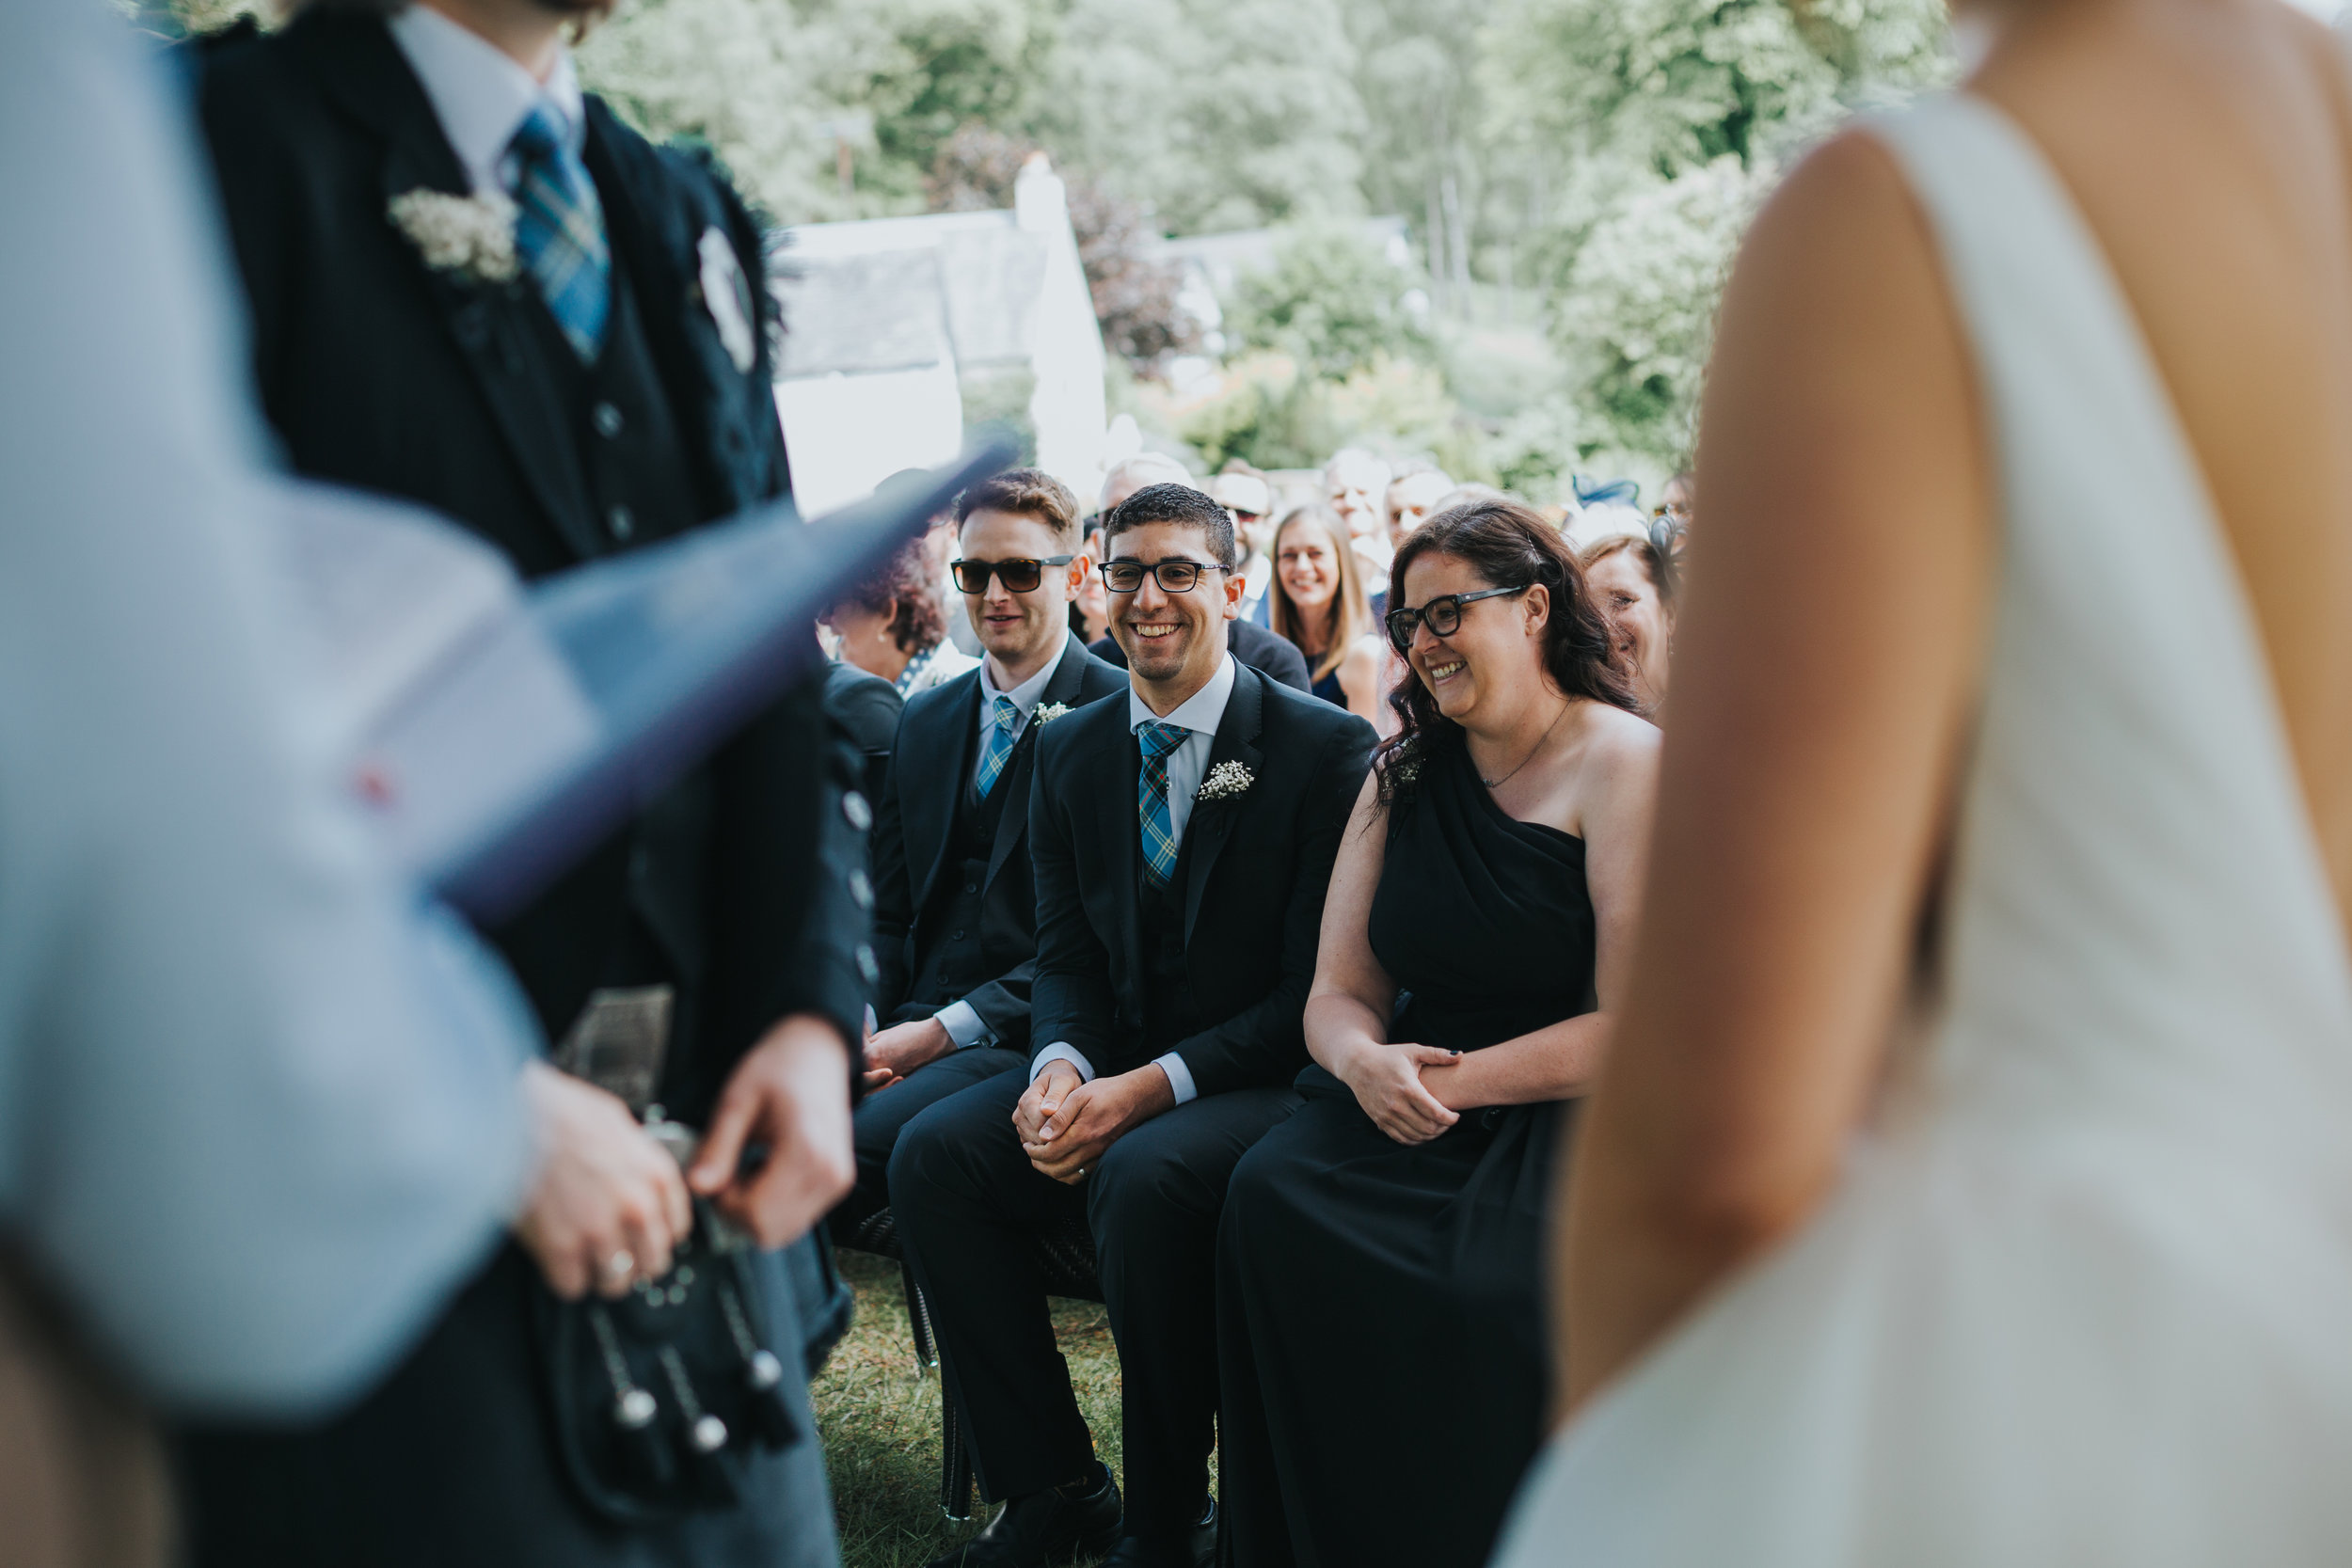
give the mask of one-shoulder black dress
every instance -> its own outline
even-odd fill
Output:
[[[1380,1132],[1343,1084],[1315,1066],[1297,1082],[1307,1104],[1244,1156],[1232,1180],[1219,1235],[1220,1454],[1223,1560],[1236,1568],[1474,1568],[1486,1562],[1517,1484],[1541,1442],[1547,1372],[1541,1287],[1543,1210],[1564,1109],[1554,1103],[1473,1110],[1431,1143],[1408,1148]],[[1476,776],[1457,730],[1429,744],[1415,780],[1390,807],[1385,863],[1368,922],[1372,950],[1401,992],[1390,1039],[1472,1052],[1594,1009],[1596,931],[1580,838],[1506,816]]]

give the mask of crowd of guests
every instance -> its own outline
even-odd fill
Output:
[[[1282,511],[1271,477],[1240,467],[1204,480],[1153,453],[1115,467],[1090,513],[1052,475],[1021,469],[971,487],[954,509],[947,573],[982,653],[976,667],[907,697],[874,821],[876,1016],[855,1129],[857,1186],[830,1222],[843,1244],[863,1245],[884,1211],[927,1303],[983,1495],[1006,1506],[941,1566],[1037,1568],[1093,1552],[1127,1568],[1228,1562],[1478,1564],[1541,1434],[1546,1371],[1538,1267],[1549,1180],[1619,994],[1643,857],[1684,517],[1613,523],[1580,549],[1562,521],[1421,466],[1396,473],[1354,451]],[[1051,1331],[1037,1243],[1079,1227],[1090,1235],[1121,1369],[1123,1476],[1100,1463]],[[852,605],[868,612],[921,577],[913,550]]]

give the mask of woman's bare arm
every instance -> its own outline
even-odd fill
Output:
[[[1458,1111],[1483,1106],[1559,1100],[1583,1093],[1597,1075],[1613,1020],[1612,1005],[1625,996],[1629,979],[1657,782],[1658,731],[1644,721],[1603,714],[1600,731],[1588,746],[1577,784],[1574,827],[1585,843],[1585,881],[1596,917],[1596,1010],[1422,1070],[1422,1082],[1444,1105]]]
[[[1756,224],[1728,290],[1704,409],[1692,592],[1677,631],[1672,726],[1665,739],[1654,851],[1630,989],[1581,1139],[1555,1237],[1555,1290],[1571,1405],[1620,1369],[1727,1273],[1802,1222],[1824,1194],[1868,1095],[1901,993],[1931,866],[1946,837],[1955,772],[1975,695],[1994,546],[1980,423],[1968,359],[1924,225],[1886,152],[1851,134],[1823,147],[1793,174]]]

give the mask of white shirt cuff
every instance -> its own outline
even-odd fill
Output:
[[[1189,1102],[1198,1097],[1197,1087],[1188,1067],[1177,1053],[1172,1052],[1153,1060],[1167,1075],[1174,1092],[1175,1103],[1181,1105]]]
[[[955,1048],[961,1050],[992,1042],[994,1037],[979,1015],[966,1001],[958,1000],[940,1009],[933,1017],[948,1035]]]
[[[1091,1083],[1097,1075],[1085,1057],[1065,1042],[1056,1042],[1043,1050],[1032,1063],[1028,1080],[1033,1083],[1048,1064],[1057,1060],[1066,1061],[1072,1064],[1084,1083]]]

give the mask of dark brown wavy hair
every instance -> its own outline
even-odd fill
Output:
[[[1567,697],[1589,699],[1639,714],[1632,676],[1606,615],[1588,590],[1575,552],[1560,533],[1537,514],[1508,499],[1479,499],[1445,510],[1407,536],[1392,562],[1388,601],[1391,609],[1406,607],[1405,578],[1412,562],[1427,555],[1442,555],[1466,562],[1487,587],[1546,586],[1550,606],[1542,637],[1543,666],[1552,683]],[[1388,700],[1400,721],[1400,730],[1376,750],[1374,760],[1378,798],[1386,803],[1395,795],[1400,766],[1415,761],[1432,741],[1459,728],[1440,712],[1435,700],[1408,664]]]
[[[839,602],[877,613],[896,608],[888,629],[896,645],[912,658],[936,645],[946,636],[946,625],[943,608],[930,577],[928,557],[924,552],[924,542],[918,538],[900,549],[869,577],[850,586]]]

